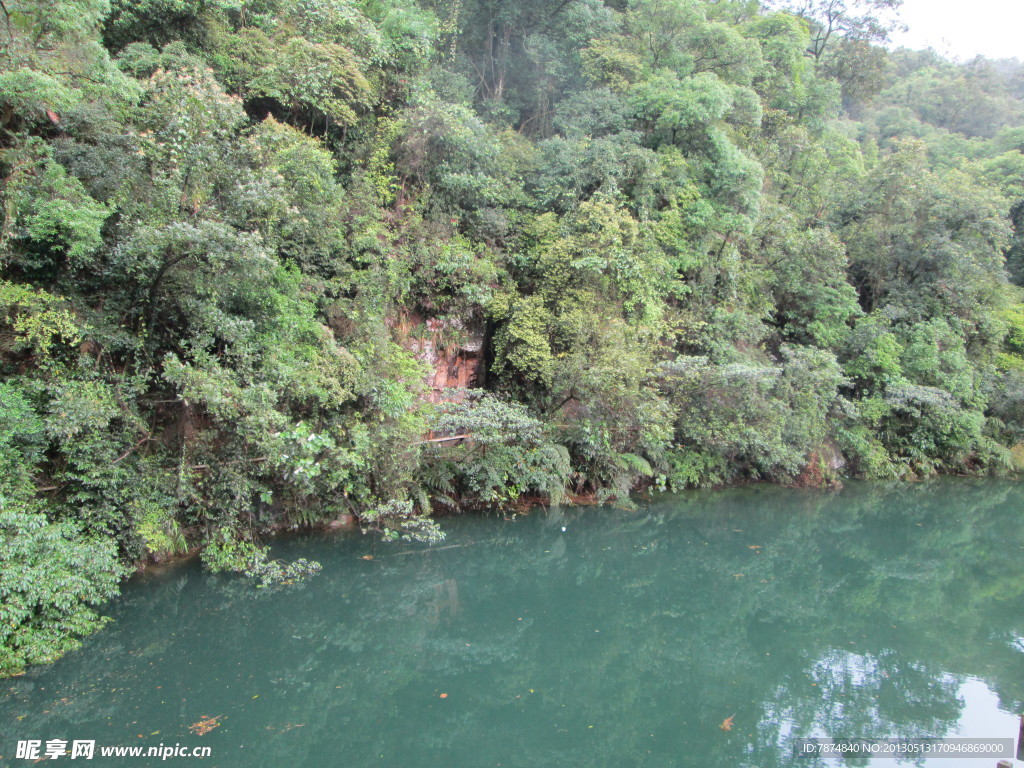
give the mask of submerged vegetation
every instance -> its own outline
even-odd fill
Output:
[[[623,500],[637,486],[680,490],[755,479],[796,484],[826,483],[839,472],[877,479],[1012,472],[1024,457],[1024,173],[1024,66],[1016,61],[948,62],[935,54],[882,48],[900,0],[839,0],[762,4],[751,0],[4,0],[0,19],[0,672],[52,659],[100,622],[93,607],[115,592],[126,564],[202,546],[210,568],[251,572],[263,583],[300,576],[316,566],[269,562],[261,532],[353,516],[391,536],[438,537],[431,513],[583,494]],[[475,367],[470,391],[430,389],[431,376],[446,365]]]

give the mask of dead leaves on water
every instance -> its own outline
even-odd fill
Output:
[[[222,724],[218,721],[224,716],[220,715],[211,717],[203,715],[200,720],[189,726],[189,730],[198,735],[204,735]]]

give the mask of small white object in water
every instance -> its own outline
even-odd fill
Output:
[[[564,532],[568,529],[564,526],[561,528],[562,532]]]

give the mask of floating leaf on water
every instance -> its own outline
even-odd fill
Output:
[[[204,715],[200,720],[189,726],[189,730],[198,735],[204,735],[210,731],[220,726],[219,719],[224,715],[209,717]]]

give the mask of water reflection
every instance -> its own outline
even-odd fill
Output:
[[[306,585],[265,593],[186,565],[132,583],[113,610],[114,624],[65,661],[0,686],[0,753],[10,760],[17,738],[84,738],[119,744],[210,744],[218,766],[752,766],[814,766],[814,760],[792,758],[791,740],[800,737],[875,738],[963,735],[1013,738],[1024,701],[1023,489],[1008,483],[947,481],[917,486],[852,485],[838,495],[763,487],[663,498],[632,512],[610,509],[540,511],[516,520],[471,518],[448,521],[449,540],[434,550],[387,544],[358,534],[287,541],[279,547],[282,557],[316,557],[325,570]],[[220,726],[200,738],[188,729],[202,717],[220,716]]]

